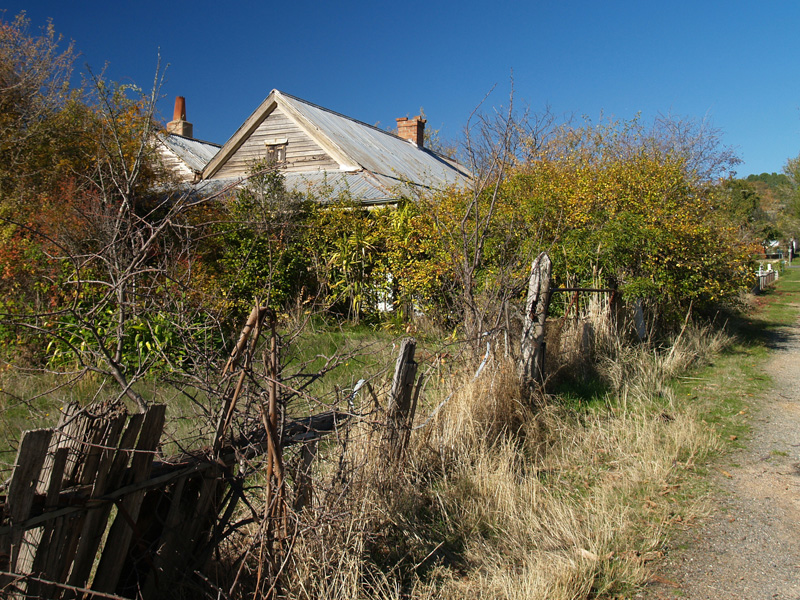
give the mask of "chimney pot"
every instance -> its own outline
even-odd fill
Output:
[[[173,117],[173,121],[167,123],[166,128],[168,134],[175,134],[190,138],[193,137],[193,125],[186,120],[186,110],[185,97],[181,96],[177,96],[175,100],[174,112]]]
[[[175,100],[174,112],[173,121],[186,121],[186,116],[185,97],[181,96],[177,96]]]

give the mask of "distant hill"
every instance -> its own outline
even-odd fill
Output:
[[[790,182],[789,178],[784,174],[779,174],[774,172],[772,173],[762,173],[758,175],[752,174],[748,176],[745,180],[749,182],[760,182],[765,183],[769,188],[776,189],[782,186],[788,185]]]

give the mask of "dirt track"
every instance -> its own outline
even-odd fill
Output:
[[[711,515],[700,525],[686,530],[684,539],[688,549],[671,551],[653,581],[639,597],[650,600],[675,598],[727,600],[800,599],[800,320],[795,325],[781,330],[770,345],[772,355],[765,369],[773,379],[772,387],[760,398],[750,403],[752,432],[743,449],[736,450],[714,468],[714,485],[718,491],[711,500]]]

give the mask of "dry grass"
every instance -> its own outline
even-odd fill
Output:
[[[714,448],[716,436],[671,391],[668,379],[720,349],[726,339],[710,330],[686,326],[671,350],[615,348],[600,368],[618,394],[609,395],[605,404],[580,412],[558,406],[557,401],[535,408],[522,400],[513,364],[495,364],[472,383],[453,382],[456,394],[427,426],[414,434],[406,460],[395,473],[380,472],[381,458],[374,428],[362,423],[352,431],[346,452],[331,447],[317,462],[315,506],[300,513],[285,594],[298,598],[460,598],[557,599],[627,597],[648,578],[648,563],[660,555],[670,523],[694,518],[693,508],[682,501],[682,475]]]
[[[464,439],[477,441],[467,448],[459,442],[460,452],[437,490],[443,505],[442,514],[456,535],[464,541],[464,558],[469,566],[465,574],[445,573],[441,578],[439,597],[456,598],[482,596],[502,598],[575,598],[622,593],[645,580],[644,558],[657,551],[663,542],[664,525],[675,517],[669,500],[676,469],[686,468],[709,447],[712,439],[696,426],[691,416],[674,415],[664,420],[651,410],[639,409],[577,416],[552,408],[528,416],[522,429],[506,438],[481,440],[479,427],[459,433],[446,422],[441,423],[444,439]],[[469,403],[450,409],[456,423],[464,423],[463,414]],[[520,410],[508,415],[514,419]]]
[[[646,345],[631,345],[622,343],[616,340],[606,349],[603,357],[599,362],[600,373],[610,384],[623,404],[632,401],[636,403],[647,402],[654,398],[667,398],[670,404],[674,404],[673,393],[669,383],[675,377],[691,368],[702,366],[732,342],[730,336],[722,330],[707,326],[699,326],[686,323],[670,347],[659,350]]]
[[[647,580],[650,561],[659,556],[672,522],[694,518],[695,507],[685,502],[684,475],[716,447],[719,437],[697,416],[695,408],[673,392],[671,379],[721,351],[728,341],[724,333],[687,324],[670,347],[630,346],[613,337],[602,303],[586,312],[588,319],[565,321],[558,331],[559,367],[605,380],[609,392],[605,398],[578,407],[549,397],[532,404],[520,391],[515,365],[496,359],[473,381],[474,366],[451,368],[461,377],[441,377],[445,385],[427,390],[423,405],[430,409],[447,396],[451,400],[413,436],[403,464],[388,470],[381,449],[380,416],[370,415],[321,445],[313,467],[314,503],[291,515],[290,536],[283,550],[280,596],[313,599],[487,598],[528,599],[628,598]],[[258,565],[258,522],[239,530],[216,560],[217,582],[228,598],[252,598]],[[263,513],[258,482],[251,481],[250,507],[242,507],[242,518]],[[49,406],[42,405],[37,411],[47,417]],[[417,420],[420,425],[428,415],[421,410]],[[12,414],[7,400],[3,416]],[[288,472],[294,457],[287,454]],[[87,395],[82,387],[73,393]]]

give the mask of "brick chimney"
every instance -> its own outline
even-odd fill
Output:
[[[175,100],[174,115],[173,120],[166,124],[167,133],[172,134],[172,133],[190,138],[193,137],[193,125],[186,120],[186,112],[185,97],[177,96]]]
[[[397,119],[398,136],[413,143],[421,148],[424,146],[424,129],[426,121],[419,116],[415,116],[411,120],[406,117]]]

